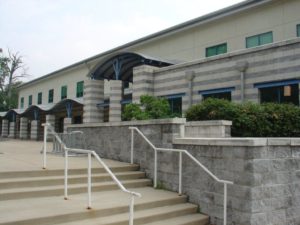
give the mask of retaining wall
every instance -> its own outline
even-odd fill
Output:
[[[95,124],[91,125],[71,125],[67,130],[82,130],[86,139],[88,148],[96,150],[101,157],[130,162],[130,153],[131,133],[127,127],[132,126],[137,126],[156,147],[173,147],[187,150],[209,169],[221,179],[225,179],[235,182],[228,187],[228,225],[259,225],[263,224],[274,225],[293,225],[300,224],[300,138],[294,138],[182,138],[185,123],[185,119],[168,120],[138,121]],[[223,185],[217,183],[191,161],[183,156],[183,192],[188,195],[190,201],[200,205],[200,211],[209,215],[213,224],[222,224],[223,212]],[[158,153],[158,178],[160,186],[174,191],[178,191],[178,153]],[[148,177],[153,178],[154,152],[137,133],[134,137],[134,162],[139,164]],[[75,147],[80,147],[80,143],[75,143]]]

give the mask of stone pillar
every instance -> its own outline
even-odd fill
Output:
[[[28,135],[28,119],[25,117],[21,117],[20,120],[20,139],[27,139]]]
[[[245,73],[248,67],[248,62],[246,61],[240,61],[236,63],[236,68],[240,73],[240,101],[242,104],[245,100]]]
[[[5,119],[3,119],[2,122],[2,137],[8,137],[8,129],[9,121]]]
[[[55,127],[55,115],[48,114],[47,116],[46,114],[46,123],[47,123],[51,124],[51,126]]]
[[[182,97],[182,111],[183,113],[186,112],[187,109],[192,106],[194,102],[193,99],[193,81],[195,77],[195,72],[193,71],[187,71],[185,72],[185,76],[187,83],[187,90],[186,95]]]
[[[67,126],[71,124],[72,124],[72,118],[70,118],[66,117],[65,119],[64,117],[64,133],[67,133]]]
[[[16,134],[16,122],[10,122],[9,125],[10,126],[9,129],[9,133],[8,137],[11,138],[15,138]]]
[[[49,123],[54,129],[55,131],[55,115],[48,114],[47,116],[46,114],[46,123]],[[47,141],[51,141],[52,139],[52,135],[49,135],[49,133],[48,133],[47,137],[48,136]]]
[[[117,121],[121,121],[121,103],[120,103],[122,99],[122,81],[120,80],[111,80],[110,83],[111,90],[110,92],[110,96],[109,115],[109,121],[112,122]]]
[[[148,95],[153,96],[154,94],[154,70],[158,67],[156,67],[145,65],[137,67],[136,66],[133,70],[133,87],[132,102],[136,103],[140,103],[140,99],[141,95]]]
[[[84,95],[83,99],[84,103],[83,112],[83,123],[96,123],[103,122],[103,108],[98,108],[97,105],[99,103],[104,103],[104,80],[87,80],[85,81],[84,82]]]
[[[30,139],[33,140],[37,140],[38,138],[38,120],[35,120],[31,121],[31,130]]]

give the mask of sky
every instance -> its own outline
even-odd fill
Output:
[[[128,0],[0,0],[0,46],[3,50],[3,54],[6,55],[8,47],[12,52],[17,52],[21,54],[28,70],[27,72],[30,76],[25,79],[25,82],[47,74],[92,56],[162,30],[234,4],[243,0],[211,0],[207,1],[201,0]]]

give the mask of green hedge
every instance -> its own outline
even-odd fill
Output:
[[[276,103],[258,104],[249,102],[242,104],[234,103],[220,99],[207,99],[201,103],[193,106],[188,109],[186,113],[186,117],[188,121],[209,120],[231,120],[233,124],[231,130],[232,136],[239,137],[300,137],[300,108],[290,104],[274,104]]]

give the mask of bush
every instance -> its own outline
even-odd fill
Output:
[[[154,97],[152,96],[144,95],[142,96],[141,97],[141,105],[140,105],[133,103],[126,105],[122,114],[122,119],[125,120],[141,120],[152,119],[171,118],[172,114],[170,108],[169,103],[167,99]]]
[[[186,115],[188,121],[203,120],[231,120],[233,123],[231,130],[232,132],[232,136],[247,137],[300,137],[300,125],[299,121],[300,117],[300,111],[299,107],[289,104],[274,104],[276,103],[258,104],[249,102],[242,104],[233,103],[225,100],[217,99],[208,99],[199,104],[191,107],[187,110]]]

